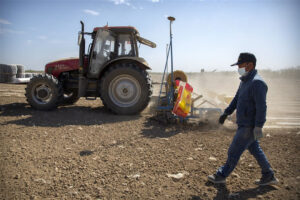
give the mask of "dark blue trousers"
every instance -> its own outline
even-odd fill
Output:
[[[228,177],[232,171],[233,171],[237,164],[240,158],[240,157],[245,150],[248,149],[250,153],[254,156],[261,168],[262,172],[262,174],[274,174],[274,173],[264,153],[259,144],[259,140],[254,140],[253,129],[254,128],[246,127],[238,127],[238,128],[231,144],[228,151],[228,157],[226,163],[217,170],[217,174],[222,176],[224,177]]]

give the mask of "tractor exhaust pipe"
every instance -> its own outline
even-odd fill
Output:
[[[85,65],[85,46],[84,29],[84,23],[81,21],[80,20],[81,26],[81,31],[79,34],[78,45],[79,43],[79,73],[78,90],[78,97],[82,97],[85,96],[86,91],[87,83],[86,77],[84,76],[85,70],[84,63]]]
[[[81,32],[79,33],[79,37],[78,41],[79,45],[79,62],[80,60],[79,66],[80,64],[79,69],[80,73],[83,74],[84,61],[85,53],[85,45],[84,30],[84,23],[81,21],[80,20],[81,26]]]
[[[84,33],[84,25],[83,21],[80,21],[81,25],[81,32]]]

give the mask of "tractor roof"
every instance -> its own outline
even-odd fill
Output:
[[[102,27],[95,27],[93,31],[95,32],[99,30],[100,29],[107,29],[113,32],[118,33],[128,33],[139,34],[138,30],[134,27],[130,26],[106,26]]]
[[[117,34],[123,34],[121,33],[128,34],[135,34],[137,36],[137,40],[141,43],[151,47],[154,48],[156,47],[156,44],[152,42],[151,41],[146,39],[139,36],[139,32],[138,31],[135,27],[129,26],[114,26],[112,27],[106,26],[102,27],[95,27],[93,31],[94,33],[101,29],[104,29],[109,30]]]

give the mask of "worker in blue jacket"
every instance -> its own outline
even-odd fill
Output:
[[[243,152],[247,149],[255,158],[260,166],[262,171],[262,175],[261,179],[256,181],[256,184],[261,185],[277,184],[278,180],[275,178],[274,173],[264,153],[259,144],[259,139],[263,137],[262,129],[266,119],[266,112],[267,108],[266,101],[266,96],[268,88],[265,82],[258,74],[255,68],[256,64],[256,59],[254,55],[250,53],[241,53],[238,58],[238,62],[230,66],[238,65],[238,71],[241,76],[241,83],[234,98],[219,119],[219,123],[223,124],[229,114],[230,116],[236,108],[236,115],[238,128],[228,151],[228,157],[226,163],[218,169],[216,173],[208,176],[208,181],[215,183],[225,183],[226,179],[235,168]]]

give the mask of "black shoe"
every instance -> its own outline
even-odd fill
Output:
[[[208,181],[209,181],[216,184],[221,184],[222,182],[222,184],[226,183],[226,178],[220,175],[215,174],[213,175],[209,175],[208,177]]]
[[[278,184],[279,180],[275,178],[274,174],[270,174],[272,175],[263,175],[261,179],[259,181],[259,179],[255,181],[255,185],[256,184],[261,186],[272,185]]]

